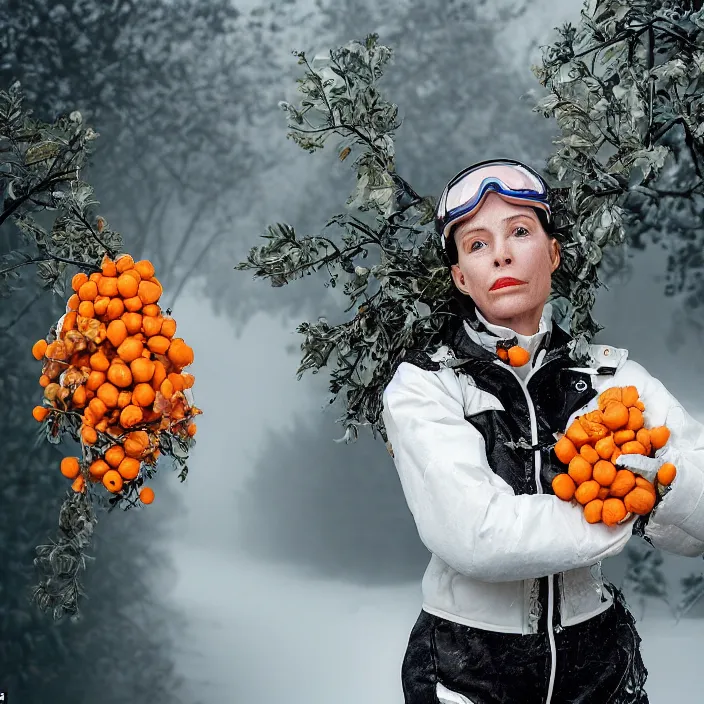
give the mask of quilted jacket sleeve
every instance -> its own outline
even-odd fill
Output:
[[[511,487],[491,470],[486,457],[483,436],[464,418],[464,406],[459,382],[452,370],[425,371],[404,361],[383,393],[383,416],[395,463],[406,499],[422,541],[427,548],[458,572],[490,583],[533,578],[590,565],[621,552],[632,533],[633,519],[612,527],[586,523],[581,508],[551,495],[515,495]]]
[[[670,430],[671,435],[666,446],[655,453],[660,462],[671,462],[677,467],[677,474],[668,492],[651,513],[645,528],[645,537],[649,538],[654,546],[669,552],[690,556],[704,555],[704,426],[690,415],[658,379],[649,375],[641,365],[629,360],[628,364],[645,380],[641,385],[636,384],[645,407],[644,417],[647,427],[666,425]]]

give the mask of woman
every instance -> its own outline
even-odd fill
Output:
[[[432,556],[422,581],[423,608],[410,636],[402,667],[402,683],[406,704],[576,704],[625,704],[649,702],[643,687],[647,674],[639,650],[640,638],[619,590],[601,576],[601,560],[619,553],[635,531],[656,548],[687,556],[704,555],[704,431],[657,379],[619,348],[590,344],[590,364],[579,367],[569,356],[571,338],[552,318],[551,275],[560,266],[560,250],[551,215],[547,184],[533,169],[510,159],[476,164],[451,179],[438,203],[436,225],[446,251],[457,296],[464,304],[464,319],[449,341],[432,354],[418,352],[405,356],[383,394],[383,415],[391,452],[420,537]],[[615,526],[586,523],[581,507],[559,499],[551,492],[552,477],[564,469],[551,450],[558,436],[575,417],[596,407],[596,398],[606,387],[635,385],[645,405],[645,426],[667,425],[672,433],[668,444],[652,460],[628,453],[616,462],[650,478],[663,461],[672,461],[679,471],[670,489],[647,517],[629,517]],[[525,350],[525,363],[508,360],[502,350],[516,344]]]

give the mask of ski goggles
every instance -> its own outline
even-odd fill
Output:
[[[435,216],[435,229],[441,237],[444,250],[452,228],[459,223],[471,217],[479,208],[490,191],[497,192],[504,200],[517,205],[529,205],[540,207],[545,211],[549,221],[552,214],[548,200],[548,186],[544,179],[533,169],[520,162],[508,159],[482,161],[459,172],[446,186],[437,204]]]

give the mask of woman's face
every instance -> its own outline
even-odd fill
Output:
[[[510,204],[494,192],[488,194],[480,208],[473,216],[456,227],[453,233],[457,245],[458,261],[451,269],[453,280],[458,289],[471,297],[483,316],[491,323],[508,327],[521,334],[530,335],[537,332],[541,315],[551,290],[551,275],[560,263],[559,244],[556,239],[547,235],[532,207]],[[491,289],[496,282],[505,276],[520,280],[521,284]]]

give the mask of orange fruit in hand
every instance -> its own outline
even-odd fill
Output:
[[[593,470],[593,478],[603,487],[609,487],[615,479],[617,472],[616,467],[609,461],[600,459],[595,464]]]
[[[145,504],[151,504],[154,499],[154,491],[149,487],[143,487],[140,491],[139,496],[141,501]]]
[[[655,498],[656,494],[656,490],[654,485],[648,480],[641,476],[637,475],[635,479],[636,483],[636,488],[642,488],[650,492]]]
[[[646,450],[644,446],[637,440],[633,440],[623,444],[620,449],[623,454],[636,454],[647,455]]]
[[[583,482],[576,488],[574,497],[580,504],[585,505],[598,497],[598,494],[601,487],[597,481],[590,479]]]
[[[605,408],[603,412],[604,424],[608,428],[614,432],[627,424],[629,419],[629,410],[623,403],[616,401],[611,401]]]
[[[614,525],[626,517],[627,513],[627,510],[623,501],[619,498],[608,498],[604,500],[602,508],[602,521],[609,526]]]
[[[604,500],[608,497],[610,493],[609,491],[609,487],[603,486],[602,487],[599,491],[598,496],[599,499]]]
[[[650,431],[650,439],[652,447],[655,450],[661,449],[668,442],[670,435],[670,431],[665,425],[651,428]]]
[[[600,456],[596,451],[591,445],[585,444],[580,449],[579,454],[591,464],[593,465],[600,460]]]
[[[592,465],[588,462],[580,455],[576,455],[569,463],[568,468],[568,474],[574,481],[578,485],[591,479],[592,475]]]
[[[645,450],[645,455],[650,455],[652,447],[650,439],[650,431],[646,428],[642,428],[637,431],[636,436],[636,440],[642,444]]]
[[[626,429],[621,429],[614,432],[613,436],[614,442],[617,446],[621,446],[624,443],[635,439],[636,435],[634,430]]]
[[[32,353],[33,357],[37,360],[41,360],[44,356],[46,352],[47,346],[47,341],[42,339],[37,341],[32,348]]]
[[[610,460],[616,447],[612,434],[601,439],[596,442],[594,448],[600,459]]]
[[[630,469],[618,469],[615,477],[610,486],[610,496],[622,498],[635,487],[635,475]]]
[[[138,459],[128,457],[124,457],[118,468],[118,471],[123,479],[128,480],[133,480],[138,476],[141,463]]]
[[[622,402],[626,407],[630,407],[635,406],[639,399],[639,392],[635,386],[627,386],[622,388]]]
[[[612,401],[622,403],[622,391],[621,387],[611,387],[600,394],[597,400],[598,408],[603,412],[608,404]]]
[[[602,518],[603,500],[599,498],[597,498],[587,503],[584,507],[584,516],[588,523],[592,524],[600,522]]]
[[[654,506],[655,502],[655,492],[651,492],[644,488],[637,486],[624,497],[624,503],[626,510],[639,515],[644,515],[650,512]]]
[[[65,457],[61,460],[60,469],[62,474],[69,479],[75,479],[78,475],[80,471],[80,465],[77,457]]]
[[[124,448],[120,445],[114,445],[106,451],[104,457],[105,461],[110,467],[114,468],[118,468],[125,456]]]
[[[552,481],[552,488],[555,495],[559,498],[565,501],[569,501],[573,498],[576,488],[575,482],[573,480],[567,473],[559,473]]]
[[[644,420],[642,411],[635,407],[631,407],[628,409],[629,415],[628,423],[626,427],[631,430],[636,431],[640,430],[644,425]]]
[[[102,478],[103,485],[112,493],[118,493],[122,489],[123,483],[123,479],[117,470],[113,469],[109,469],[105,473]]]
[[[676,468],[674,464],[669,462],[665,462],[660,467],[657,474],[657,480],[660,485],[665,486],[670,486],[676,475]]]

